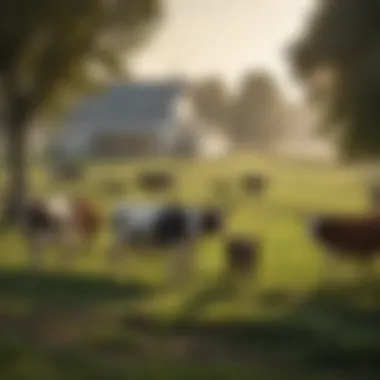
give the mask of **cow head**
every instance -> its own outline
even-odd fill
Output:
[[[212,235],[217,233],[221,231],[224,227],[225,219],[225,215],[220,209],[216,208],[209,207],[201,210],[200,218],[201,230],[204,235]]]

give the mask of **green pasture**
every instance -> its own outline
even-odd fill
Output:
[[[108,272],[106,264],[106,254],[110,238],[106,225],[92,252],[80,253],[69,273],[63,272],[56,252],[48,252],[43,273],[29,273],[22,240],[16,231],[5,232],[0,239],[0,330],[0,366],[10,379],[158,379],[197,378],[274,380],[279,379],[375,379],[380,365],[380,314],[377,308],[380,288],[374,277],[368,282],[361,269],[350,263],[333,263],[337,283],[333,286],[324,282],[325,263],[322,250],[307,236],[300,214],[304,212],[335,211],[347,212],[363,210],[367,207],[365,173],[357,169],[271,158],[239,156],[215,162],[155,160],[125,164],[91,163],[87,165],[85,180],[76,183],[64,184],[50,181],[45,168],[39,166],[30,168],[32,192],[41,195],[59,191],[85,194],[97,201],[101,210],[106,213],[119,200],[152,198],[136,187],[136,176],[144,169],[169,169],[178,177],[178,188],[170,194],[154,195],[156,199],[176,196],[189,203],[215,202],[235,204],[225,234],[199,242],[197,253],[197,274],[190,282],[173,287],[165,281],[167,258],[159,253],[142,257],[129,252],[116,274]],[[244,287],[238,288],[224,279],[224,241],[234,233],[258,236],[263,245],[259,270]],[[264,173],[270,180],[270,190],[261,198],[245,195],[239,187],[239,179],[246,172]],[[103,194],[101,182],[112,177],[126,181],[126,193],[115,196]],[[213,181],[224,177],[234,184],[229,199],[217,199],[212,188]]]

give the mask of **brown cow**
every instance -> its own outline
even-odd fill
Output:
[[[333,257],[353,260],[365,266],[369,269],[376,258],[380,253],[380,216],[374,215],[364,214],[362,215],[322,215],[309,218],[308,222],[309,232],[313,238],[323,246]]]
[[[73,210],[75,227],[79,237],[85,245],[86,250],[91,250],[91,246],[96,236],[99,232],[103,219],[101,214],[97,207],[92,202],[87,199],[79,197],[73,200],[72,204]]]
[[[228,238],[226,246],[226,252],[227,268],[230,275],[239,277],[243,277],[248,276],[252,274],[257,270],[257,266],[261,251],[261,244],[259,240],[255,238],[242,236],[236,236],[238,237]]]

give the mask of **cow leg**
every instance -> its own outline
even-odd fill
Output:
[[[330,250],[325,255],[324,260],[324,264],[322,270],[321,276],[322,282],[326,284],[327,285],[331,285],[336,279],[336,267],[337,269],[336,263],[336,259]]]
[[[87,255],[93,252],[93,251],[95,247],[95,240],[96,234],[91,231],[78,229],[78,233],[80,236],[80,250],[82,255]]]
[[[29,265],[32,270],[37,270],[41,269],[43,261],[43,256],[44,248],[46,248],[46,236],[41,233],[36,233],[28,236],[27,240],[29,257]]]
[[[181,244],[180,244],[172,250],[171,276],[174,283],[185,281],[193,275],[195,267],[195,242],[186,242]]]
[[[83,237],[82,247],[82,251],[86,253],[86,254],[90,254],[94,249],[94,237],[92,234],[88,233],[86,233]]]
[[[64,270],[67,270],[72,267],[75,257],[78,256],[78,252],[80,248],[80,243],[79,245],[80,240],[78,234],[73,230],[69,229],[65,229],[65,230],[58,232],[57,239],[60,251],[61,265]]]
[[[128,240],[128,236],[125,236],[125,234],[117,234],[113,242],[110,247],[108,254],[108,265],[111,272],[114,273],[119,269],[120,264],[123,253],[123,249],[124,249]]]

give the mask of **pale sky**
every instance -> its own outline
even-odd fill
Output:
[[[313,0],[163,0],[166,14],[165,20],[150,42],[132,62],[134,70],[138,76],[160,76],[183,75],[197,78],[210,74],[222,74],[229,83],[235,85],[244,73],[252,69],[265,67],[272,71],[292,96],[298,92],[288,69],[283,49],[299,32],[304,25],[305,17],[313,4]]]

